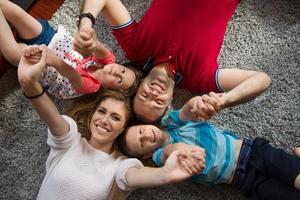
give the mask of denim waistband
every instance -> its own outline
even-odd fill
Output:
[[[244,179],[246,175],[246,167],[247,167],[253,141],[250,139],[244,139],[241,147],[239,157],[238,159],[236,168],[235,173],[233,177],[232,183],[232,187],[238,189],[238,190],[241,188],[244,181]]]

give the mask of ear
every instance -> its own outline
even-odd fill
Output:
[[[152,158],[153,152],[151,152],[144,154],[142,157],[142,159],[147,159]]]

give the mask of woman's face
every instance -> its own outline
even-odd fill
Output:
[[[90,123],[90,127],[91,135],[90,142],[94,147],[100,145],[100,146],[113,144],[115,140],[118,136],[124,129],[125,124],[127,119],[126,118],[126,108],[124,102],[117,100],[113,98],[107,98],[100,103],[96,109],[91,119]]]

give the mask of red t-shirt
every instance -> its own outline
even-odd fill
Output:
[[[212,91],[218,92],[215,81],[215,76],[218,65],[217,60],[224,37],[227,25],[240,0],[191,0],[187,1],[181,0],[153,0],[152,4],[139,23],[135,22],[124,28],[113,30],[114,35],[125,52],[127,58],[138,63],[143,63],[150,57],[154,58],[156,64],[168,61],[174,66],[176,72],[178,72],[183,76],[179,86],[188,90],[194,93],[206,93]]]

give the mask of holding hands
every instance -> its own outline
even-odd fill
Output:
[[[219,111],[225,104],[225,97],[226,97],[224,93],[220,93],[210,92],[208,95],[206,94],[199,96],[194,97],[191,99],[184,105],[180,114],[180,118],[185,121],[188,120],[194,120],[192,121],[199,120],[207,120],[209,119]]]
[[[201,172],[205,167],[205,154],[204,149],[192,145],[190,149],[175,150],[177,151],[172,152],[166,161],[165,164],[163,168],[164,172],[165,173],[162,173],[167,175],[167,179],[169,183],[173,183],[185,180],[185,179],[189,178],[194,175]]]
[[[79,32],[77,32],[74,38],[73,44],[74,50],[78,51],[82,56],[86,57],[92,54],[96,47],[97,42],[96,33],[94,29],[90,26],[84,26],[80,28]]]
[[[23,50],[18,69],[18,75],[19,81],[22,87],[24,84],[28,84],[38,82],[44,69],[46,68],[47,49],[45,45],[40,45],[42,46],[29,46]]]

